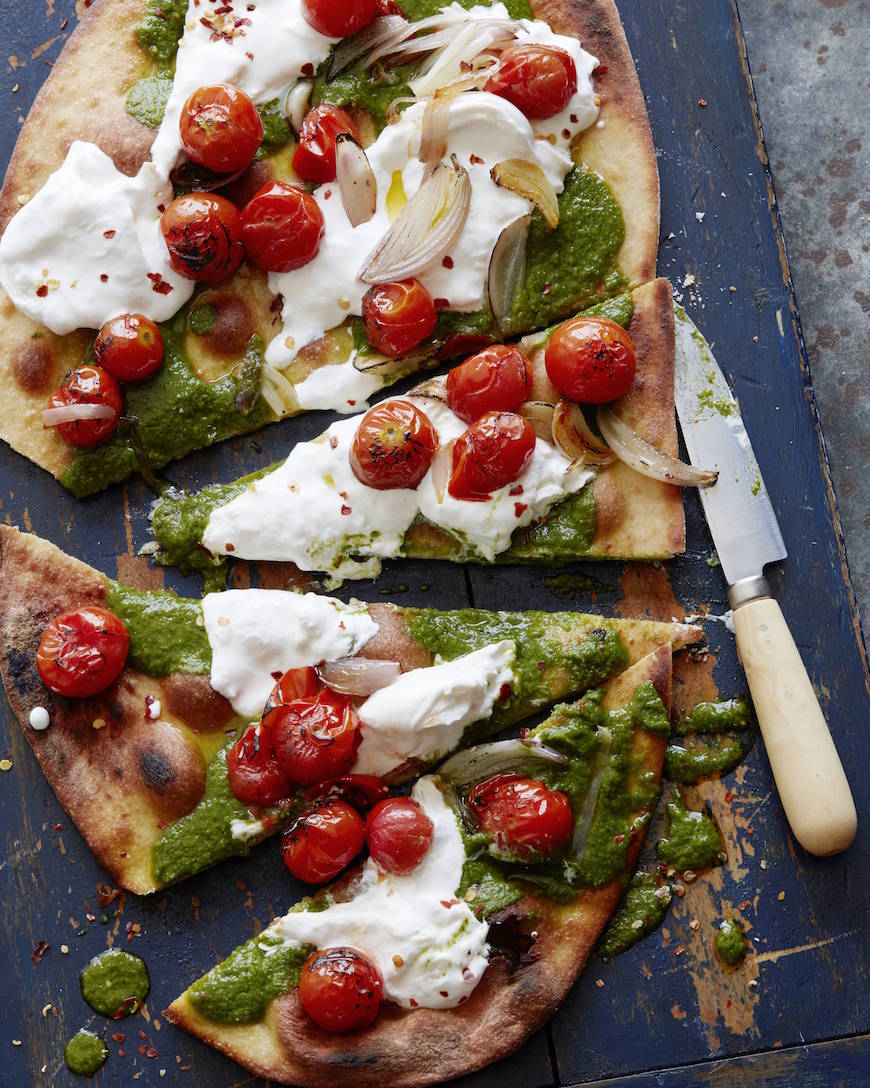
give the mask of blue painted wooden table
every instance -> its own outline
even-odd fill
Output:
[[[662,179],[661,273],[669,277],[714,348],[737,393],[789,550],[789,560],[770,573],[828,717],[863,816],[858,838],[846,855],[825,861],[807,856],[790,838],[760,745],[735,773],[700,790],[721,825],[728,863],[687,888],[660,931],[608,965],[594,959],[552,1024],[511,1058],[460,1083],[468,1087],[597,1084],[636,1088],[700,1085],[870,1085],[866,926],[868,918],[868,674],[845,566],[831,488],[736,9],[728,0],[621,0],[619,5],[647,99]],[[61,1060],[65,1040],[93,1018],[78,991],[78,972],[89,957],[106,947],[107,937],[144,955],[152,973],[152,994],[142,1014],[115,1026],[124,1041],[109,1038],[110,1060],[93,1081],[99,1086],[207,1085],[211,1088],[252,1083],[242,1070],[162,1021],[161,1011],[192,979],[298,897],[273,842],[157,896],[119,899],[105,911],[96,904],[101,872],[45,782],[4,702],[1,747],[14,765],[0,780],[0,951],[0,1086],[76,1084]],[[389,563],[378,583],[352,587],[357,596],[443,606],[576,608],[670,617],[675,610],[725,612],[725,581],[706,561],[712,548],[695,496],[687,495],[689,550],[666,569],[618,564],[576,567],[596,580],[592,590],[558,597],[544,569],[481,569],[417,563]],[[145,539],[149,493],[140,480],[78,503],[42,472],[5,447],[0,450],[0,517],[27,527],[114,576],[146,585],[164,581],[134,554]],[[22,6],[17,0],[0,0],[0,24],[8,58],[0,126],[0,160],[8,161],[20,122],[76,19],[72,0]],[[181,487],[225,480],[278,458],[297,440],[318,434],[326,422],[321,415],[298,419],[188,458],[167,473]],[[717,922],[731,912],[743,919],[753,946],[744,968],[726,973],[713,961],[712,942]],[[743,689],[731,638],[722,623],[707,623],[715,679],[724,695]],[[200,587],[169,572],[165,583],[190,594]],[[51,945],[37,964],[30,955],[42,939]],[[242,585],[253,573],[239,566],[234,575]],[[127,926],[142,927],[127,945]]]

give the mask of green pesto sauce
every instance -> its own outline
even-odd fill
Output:
[[[513,640],[518,648],[513,670],[517,678],[509,697],[497,703],[491,716],[478,731],[487,735],[530,714],[536,709],[572,691],[583,690],[601,683],[625,667],[629,656],[614,624],[603,623],[600,627],[579,628],[576,613],[494,612],[476,609],[441,611],[429,609],[406,609],[404,614],[410,636],[434,653],[449,660],[503,639]],[[465,735],[465,741],[477,739],[473,726]]]
[[[567,854],[560,859],[539,864],[526,864],[505,858],[503,852],[495,853],[484,834],[463,829],[467,857],[459,893],[479,916],[488,917],[519,899],[519,888],[526,885],[558,902],[571,903],[582,886],[599,886],[624,875],[629,846],[648,819],[658,795],[658,785],[653,774],[640,773],[631,752],[635,729],[647,729],[661,735],[669,729],[667,712],[651,684],[646,682],[638,686],[630,705],[614,712],[603,709],[601,690],[588,693],[580,703],[558,705],[545,722],[531,732],[536,739],[567,756],[564,766],[533,773],[570,797],[576,820],[584,819],[583,805],[594,783],[599,787],[581,856]],[[603,728],[610,732],[609,743],[599,731]]]
[[[551,562],[570,561],[588,551],[596,532],[596,512],[592,481],[581,490],[550,509],[545,517],[534,525],[517,529],[512,536],[511,546],[497,558],[501,562],[537,560],[544,556]]]
[[[627,949],[661,925],[671,901],[671,892],[668,884],[658,884],[652,876],[639,871],[632,879],[617,910],[611,918],[596,950],[603,959],[608,960]]]
[[[150,676],[167,676],[174,672],[209,674],[211,666],[211,650],[204,627],[200,602],[178,597],[164,590],[138,591],[111,581],[107,603],[110,610],[123,620],[130,636],[129,664]]]
[[[173,82],[169,75],[146,76],[133,85],[126,97],[125,108],[127,113],[142,124],[151,127],[159,127],[164,117],[166,106],[172,90]]]
[[[94,1033],[85,1029],[80,1029],[70,1040],[67,1044],[64,1054],[65,1061],[69,1069],[75,1074],[90,1076],[100,1069],[107,1059],[109,1052],[104,1042]]]
[[[250,484],[277,468],[275,464],[229,483],[212,485],[191,495],[177,493],[164,495],[156,505],[152,517],[152,530],[161,550],[154,556],[156,562],[177,567],[186,574],[199,570],[217,579],[225,578],[227,562],[223,556],[212,556],[200,544],[211,513],[245,491]]]
[[[261,146],[257,153],[257,158],[264,158],[282,148],[290,141],[292,134],[288,119],[284,113],[279,99],[275,99],[257,107],[263,126],[263,136]]]
[[[708,741],[694,739],[683,745],[672,744],[667,747],[663,773],[668,780],[685,785],[692,785],[715,774],[723,774],[733,769],[742,759],[749,747],[740,738],[724,735]]]
[[[597,578],[582,572],[564,572],[548,576],[544,579],[544,583],[553,595],[562,600],[568,600],[585,593],[590,593],[602,590],[610,590],[614,586]]]
[[[188,991],[188,997],[196,1010],[211,1020],[220,1023],[250,1023],[261,1019],[272,999],[289,991],[297,985],[301,968],[307,958],[314,950],[311,946],[293,946],[266,932],[240,946],[228,957],[191,986]]]
[[[201,871],[231,856],[246,856],[257,840],[241,840],[233,837],[231,826],[234,819],[249,819],[249,812],[246,806],[235,797],[229,785],[225,749],[217,753],[207,768],[205,791],[202,798],[191,812],[167,826],[152,846],[152,873],[161,884],[169,884]],[[276,818],[276,826],[291,819],[296,813],[295,807],[289,805],[278,820],[278,811],[265,810],[265,814]],[[227,747],[235,741],[234,736],[229,739]]]
[[[211,332],[218,315],[217,307],[211,303],[204,303],[191,308],[188,313],[188,325],[192,332],[199,336],[204,336]]]
[[[702,870],[716,864],[720,850],[719,832],[713,820],[703,812],[687,810],[678,796],[666,805],[669,823],[667,836],[657,842],[656,851],[659,859],[679,872]]]
[[[272,420],[273,415],[262,397],[248,413],[240,412],[234,405],[240,382],[231,374],[215,382],[203,382],[192,370],[182,348],[182,337],[187,315],[183,309],[173,320],[161,326],[165,352],[163,365],[152,377],[142,382],[125,384],[125,415],[136,419],[139,440],[153,470],[197,448],[212,444],[226,437],[255,429]],[[92,449],[77,449],[60,481],[79,498],[125,478],[137,469],[139,462],[130,440],[118,434],[110,442]],[[262,344],[256,337],[251,349],[262,352]]]
[[[182,36],[188,8],[188,0],[148,0],[145,12],[136,29],[136,35],[142,49],[154,58],[161,72],[166,72],[170,70]]]
[[[116,1019],[131,1015],[136,1012],[147,997],[150,987],[150,981],[146,965],[140,957],[119,949],[112,948],[93,958],[80,975],[81,993],[87,1003],[99,1014]]]
[[[742,697],[712,702],[702,702],[698,704],[674,726],[674,735],[681,736],[696,733],[714,734],[733,729],[746,729],[755,727],[755,721],[751,706],[747,698]]]
[[[733,967],[744,959],[746,952],[746,939],[743,931],[738,923],[733,919],[725,919],[720,925],[716,933],[715,942],[716,951],[725,963]]]

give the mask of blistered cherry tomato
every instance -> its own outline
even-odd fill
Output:
[[[322,1029],[336,1034],[366,1028],[376,1019],[382,995],[383,983],[377,967],[361,953],[349,948],[330,948],[314,952],[303,965],[299,981],[299,993],[303,1010]]]
[[[402,400],[391,400],[380,403],[367,411],[358,427],[349,456],[350,464],[355,476],[363,483],[375,489],[416,488],[429,469],[438,444],[437,434],[427,416],[411,402]]]
[[[377,0],[302,0],[302,13],[309,25],[322,34],[331,37],[345,37],[354,34],[369,24],[375,16],[377,9]]]
[[[215,283],[229,276],[240,264],[244,255],[239,210],[226,198],[209,192],[193,192],[178,197],[167,207],[161,218],[161,226],[167,246],[172,267],[180,276],[201,282]]]
[[[289,778],[273,753],[269,731],[260,724],[248,727],[227,753],[228,780],[233,793],[239,800],[248,805],[263,806],[273,805],[290,793],[291,785]]]
[[[516,411],[531,394],[532,370],[529,360],[518,347],[507,345],[494,345],[485,348],[449,371],[446,382],[448,405],[454,413],[471,424],[488,411]]]
[[[582,403],[599,404],[615,400],[627,391],[635,375],[636,363],[634,344],[628,332],[615,322],[600,317],[577,317],[562,323],[551,334],[545,350],[545,365],[549,378],[558,391],[568,398]]]
[[[362,818],[350,805],[340,800],[326,801],[300,816],[282,834],[282,854],[285,865],[296,878],[309,883],[323,883],[333,878],[353,860],[362,848],[364,840],[364,826]]]
[[[349,134],[358,144],[361,138],[353,121],[345,111],[331,103],[323,102],[308,112],[303,120],[293,158],[293,169],[303,180],[319,183],[334,181],[336,177],[336,139],[341,134]]]
[[[192,93],[182,108],[179,125],[182,148],[189,159],[218,174],[229,174],[242,170],[250,164],[262,141],[263,127],[260,116],[252,100],[247,94],[231,84],[220,84],[198,88]]]
[[[317,695],[324,686],[317,675],[316,670],[312,667],[301,667],[288,670],[278,679],[267,700],[263,714],[263,720],[268,724],[270,720],[270,712],[276,708],[300,698]]]
[[[371,856],[382,871],[394,874],[407,874],[418,866],[427,852],[432,842],[434,826],[432,821],[414,800],[404,797],[394,797],[379,802],[370,812],[366,821],[366,840]]]
[[[107,609],[97,606],[86,606],[57,617],[45,629],[37,651],[37,669],[42,680],[50,690],[60,695],[79,698],[96,695],[109,687],[121,673],[127,658],[129,647],[129,634],[122,620]]]
[[[432,334],[437,323],[437,311],[429,293],[417,279],[410,279],[373,286],[363,298],[362,313],[368,342],[374,350],[393,358],[400,357],[411,350]]]
[[[94,342],[94,352],[97,363],[120,381],[139,381],[153,374],[162,363],[164,351],[162,335],[157,325],[143,314],[127,313],[112,319],[101,328]]]
[[[573,816],[570,799],[564,792],[551,789],[539,780],[517,774],[499,774],[480,783],[469,792],[467,804],[479,827],[490,836],[497,851],[524,861],[529,861],[552,856],[566,844],[573,831]]]
[[[360,739],[358,718],[348,697],[323,689],[315,695],[297,699],[270,712],[269,720],[273,749],[278,760],[291,782],[301,786],[310,786],[350,770]]]
[[[245,252],[250,260],[264,270],[274,272],[287,272],[303,266],[316,256],[324,227],[323,215],[314,197],[300,188],[280,181],[266,183],[242,210],[242,224]]]
[[[383,779],[373,775],[349,773],[328,779],[308,789],[303,796],[305,801],[311,803],[327,800],[341,800],[346,802],[359,812],[364,812],[389,795],[389,787]]]
[[[98,366],[82,365],[70,374],[67,384],[54,391],[49,398],[48,409],[80,404],[101,404],[111,409],[112,414],[106,418],[77,420],[56,425],[56,430],[68,444],[82,448],[91,448],[105,443],[115,432],[123,406],[121,391],[117,381],[108,371]]]
[[[468,428],[455,442],[452,454],[452,468],[447,490],[454,498],[481,501],[488,499],[492,492],[513,482],[521,475],[534,451],[536,440],[535,432],[530,423],[521,416],[508,412],[488,412]]]
[[[532,44],[508,48],[502,53],[498,68],[485,84],[484,90],[505,98],[530,119],[546,119],[564,110],[577,88],[577,77],[574,61],[568,52],[558,47]]]

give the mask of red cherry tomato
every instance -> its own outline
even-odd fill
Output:
[[[231,84],[220,84],[198,88],[192,93],[182,108],[179,126],[183,150],[190,160],[218,174],[228,174],[240,171],[249,165],[262,142],[263,128],[260,116],[252,100],[247,94]]]
[[[177,197],[166,209],[161,218],[161,226],[167,246],[172,267],[180,276],[201,282],[216,283],[230,275],[240,264],[244,255],[239,210],[227,198],[208,192],[193,192]]]
[[[277,681],[265,705],[263,719],[268,725],[270,712],[279,707],[300,698],[317,695],[323,687],[314,667],[301,667],[286,671]]]
[[[302,1006],[307,1015],[322,1029],[336,1034],[366,1028],[376,1019],[382,995],[383,983],[377,967],[361,953],[349,948],[331,948],[315,952],[306,961],[300,974],[299,993]]]
[[[321,804],[297,818],[282,834],[282,854],[285,865],[296,878],[309,883],[323,883],[333,878],[353,860],[362,848],[364,840],[364,826],[362,818],[350,805],[340,800],[333,800]]]
[[[345,37],[354,34],[369,24],[375,16],[377,8],[377,0],[302,0],[302,13],[307,22],[316,30],[322,34],[331,37]]]
[[[453,412],[467,422],[473,423],[488,411],[516,411],[531,394],[532,370],[529,360],[519,348],[508,345],[493,345],[482,350],[449,371],[446,382],[448,403]]]
[[[521,475],[534,451],[536,436],[531,424],[521,416],[508,412],[488,412],[468,428],[455,442],[452,455],[452,469],[447,489],[454,498],[481,501],[488,499],[492,492],[513,482]]]
[[[361,482],[375,489],[416,488],[428,470],[438,445],[437,434],[427,416],[410,401],[390,400],[374,406],[363,417],[357,430],[349,457],[353,473]]]
[[[83,364],[71,373],[66,384],[51,394],[47,407],[56,408],[79,404],[103,404],[112,409],[112,416],[103,419],[79,420],[58,424],[56,430],[66,442],[76,447],[87,448],[95,447],[108,441],[115,432],[123,406],[121,391],[117,381],[108,371],[100,367]]]
[[[245,252],[249,259],[265,271],[286,272],[304,266],[316,256],[324,227],[323,216],[315,198],[298,187],[274,180],[268,183],[257,192],[242,211],[242,224]]]
[[[626,392],[632,382],[636,368],[634,344],[628,332],[616,323],[604,318],[594,317],[577,317],[560,324],[549,337],[545,352],[545,366],[549,377],[556,389],[565,396],[580,403],[599,404],[615,400]]]
[[[564,846],[573,833],[573,815],[570,800],[564,792],[550,789],[541,781],[516,774],[499,774],[480,783],[469,792],[467,804],[479,827],[490,836],[497,850],[524,861],[552,856]]]
[[[233,793],[239,800],[248,805],[263,806],[273,805],[288,795],[291,790],[290,780],[273,753],[269,732],[261,723],[247,728],[237,742],[227,752],[228,780]]]
[[[339,107],[324,101],[308,112],[303,120],[293,158],[293,170],[305,181],[324,183],[336,180],[336,141],[339,134],[350,134],[356,142],[360,142],[359,132],[350,116]]]
[[[414,348],[433,333],[437,322],[437,312],[430,294],[416,278],[374,286],[363,297],[362,312],[368,342],[374,350],[393,358],[400,357]]]
[[[347,771],[353,763],[360,738],[358,718],[348,697],[323,689],[318,694],[298,699],[272,710],[269,716],[269,723],[275,755],[291,782],[301,786],[311,786]]]
[[[303,796],[305,801],[311,803],[337,799],[345,801],[358,811],[365,812],[375,804],[389,795],[389,787],[384,780],[376,776],[350,773],[325,780],[306,791]]]
[[[381,870],[394,874],[407,874],[418,866],[427,852],[432,842],[434,826],[432,821],[414,800],[403,797],[394,797],[379,802],[370,812],[366,821],[366,840],[371,855]]]
[[[78,698],[96,695],[109,687],[119,677],[127,658],[129,647],[129,634],[123,622],[109,610],[98,606],[86,606],[57,617],[45,629],[37,651],[37,669],[42,680],[50,690],[60,695]]]
[[[97,363],[120,381],[139,381],[153,374],[162,363],[164,351],[162,335],[157,325],[146,316],[136,313],[127,313],[112,319],[101,328],[94,342],[94,352]]]
[[[532,44],[508,48],[501,55],[499,66],[483,87],[485,91],[504,97],[530,119],[545,119],[559,113],[565,108],[577,89],[576,65],[569,53],[558,47]]]

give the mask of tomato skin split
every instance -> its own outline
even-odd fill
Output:
[[[567,843],[573,833],[573,814],[570,800],[564,792],[551,789],[539,780],[511,773],[494,776],[474,786],[467,797],[468,807],[479,827],[490,836],[497,853],[526,862],[544,860],[557,854]]]
[[[303,697],[271,710],[268,716],[268,726],[275,757],[290,781],[297,786],[310,787],[348,771],[353,764],[361,738],[358,718],[348,697],[323,688],[315,695]]]
[[[291,790],[290,780],[274,755],[269,729],[262,723],[248,727],[236,743],[227,751],[227,767],[229,784],[234,795],[245,804],[260,807],[272,806],[288,796]]]
[[[448,493],[455,498],[474,501],[487,501],[493,492],[515,481],[523,472],[535,449],[536,437],[531,424],[522,417],[513,413],[492,411],[486,413],[466,430],[455,442],[452,453],[452,468],[448,484]]]
[[[295,877],[307,883],[318,884],[331,880],[355,858],[362,848],[364,841],[364,825],[359,813],[344,801],[333,800],[322,802],[299,817],[282,834],[282,854],[285,865]]]
[[[309,112],[303,120],[296,149],[293,158],[293,170],[304,180],[320,184],[336,181],[336,141],[340,134],[349,134],[356,143],[360,143],[360,136],[357,128],[350,116],[342,108],[323,101]]]
[[[234,174],[248,166],[259,148],[263,137],[262,120],[251,98],[243,91],[231,84],[219,84],[197,88],[189,97],[182,108],[179,126],[182,147],[188,159],[218,174]]]
[[[513,46],[503,51],[498,68],[485,84],[484,90],[507,99],[529,119],[547,119],[563,111],[577,89],[576,67],[570,53],[558,47],[531,44]]]
[[[434,332],[437,322],[437,311],[432,296],[416,278],[373,286],[363,297],[362,312],[368,342],[374,350],[392,358],[397,358],[408,353],[424,341]]]
[[[37,670],[43,682],[53,693],[73,698],[82,698],[96,695],[104,691],[115,682],[123,669],[129,652],[129,634],[125,625],[116,615],[103,607],[91,605],[58,616],[48,624],[42,636],[36,657]]]

